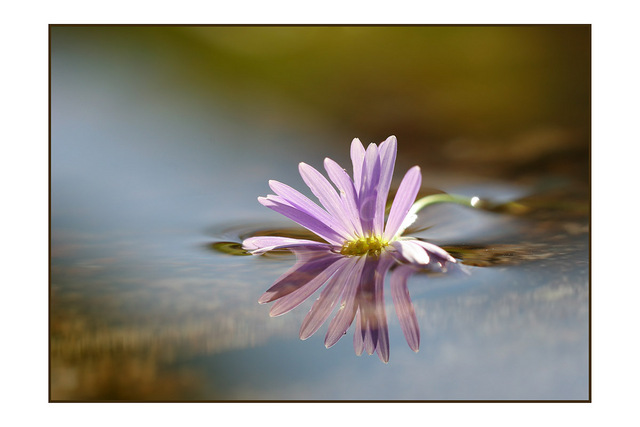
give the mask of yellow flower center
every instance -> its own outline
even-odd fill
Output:
[[[380,236],[370,236],[366,237],[362,237],[356,240],[346,241],[339,252],[343,255],[348,255],[352,256],[369,254],[370,255],[379,255],[381,250],[389,244],[389,243]]]

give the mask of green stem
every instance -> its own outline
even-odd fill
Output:
[[[528,212],[529,208],[521,203],[514,201],[503,203],[497,203],[482,199],[476,196],[470,197],[443,193],[429,195],[422,198],[415,202],[410,209],[409,214],[415,214],[427,206],[439,203],[454,203],[473,208],[489,211],[516,214],[516,215]]]
[[[477,196],[469,197],[458,195],[446,194],[434,194],[426,196],[420,199],[413,204],[409,212],[415,214],[427,206],[439,203],[454,203],[470,207],[479,207],[480,200]]]

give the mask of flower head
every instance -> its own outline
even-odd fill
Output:
[[[410,237],[403,237],[402,233],[416,218],[416,212],[430,202],[429,195],[414,204],[421,183],[420,168],[416,165],[406,173],[399,187],[385,223],[385,212],[396,156],[396,138],[392,135],[379,145],[371,144],[365,149],[356,137],[351,144],[351,159],[353,163],[353,179],[333,160],[326,158],[323,164],[331,182],[311,166],[300,162],[300,175],[320,202],[322,207],[292,188],[278,181],[269,181],[269,185],[276,194],[257,198],[263,205],[291,219],[319,236],[323,241],[274,236],[256,236],[244,240],[243,247],[255,255],[276,249],[288,249],[296,255],[297,263],[279,278],[259,299],[260,303],[274,303],[269,312],[271,316],[279,316],[294,309],[325,285],[302,323],[299,338],[306,339],[315,333],[330,316],[335,307],[340,306],[329,324],[324,345],[330,347],[340,340],[355,320],[353,343],[356,354],[376,352],[383,362],[389,362],[389,337],[383,292],[385,277],[390,270],[391,294],[400,325],[410,348],[417,352],[420,345],[420,332],[406,282],[412,274],[422,269],[447,270],[451,263],[458,267],[454,258],[438,246]],[[437,201],[450,200],[438,196]]]
[[[445,269],[446,263],[456,263],[455,259],[438,246],[409,237],[402,237],[402,233],[417,218],[411,209],[421,185],[420,167],[414,166],[406,173],[400,184],[385,224],[385,209],[393,174],[397,150],[396,136],[391,136],[379,145],[372,143],[365,149],[359,139],[353,139],[351,146],[351,157],[353,168],[353,179],[333,160],[325,158],[324,166],[331,182],[314,168],[304,163],[299,163],[299,171],[304,181],[321,203],[321,207],[293,188],[274,180],[268,182],[275,194],[257,198],[261,204],[289,218],[322,238],[324,242],[273,236],[251,237],[243,241],[243,247],[257,255],[274,249],[313,248],[324,248],[345,256],[379,255],[383,252],[388,252],[401,262],[422,266],[438,266]]]
[[[366,150],[357,138],[351,143],[351,157],[353,165],[353,179],[333,160],[326,158],[324,164],[331,182],[311,166],[300,162],[299,169],[303,179],[320,202],[321,207],[291,187],[276,181],[269,181],[270,188],[277,194],[259,198],[260,203],[293,220],[322,238],[323,242],[276,236],[256,236],[244,240],[243,247],[256,255],[276,249],[288,249],[296,255],[297,263],[279,278],[259,299],[260,303],[274,303],[270,311],[270,316],[279,316],[298,306],[325,285],[303,322],[300,331],[300,339],[306,339],[313,335],[330,316],[335,307],[339,306],[337,313],[329,323],[325,340],[326,347],[331,347],[340,339],[355,320],[354,347],[356,354],[376,352],[385,364],[389,359],[389,341],[383,293],[385,276],[391,270],[391,294],[400,325],[410,348],[417,352],[419,347],[419,327],[407,287],[407,278],[420,269],[447,270],[449,264],[455,264],[456,260],[438,246],[409,237],[401,237],[404,231],[416,218],[416,213],[426,202],[413,204],[421,184],[420,168],[416,166],[407,171],[400,185],[385,224],[385,210],[396,157],[396,138],[392,136],[379,145],[370,144]]]

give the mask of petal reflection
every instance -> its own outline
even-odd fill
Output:
[[[276,282],[259,298],[258,302],[262,304],[276,300],[298,289],[315,278],[328,267],[337,261],[340,257],[327,250],[307,250],[303,251],[296,249],[292,250],[296,255],[297,260],[295,265],[276,280]]]
[[[325,337],[325,346],[328,348],[334,345],[346,332],[353,321],[356,311],[355,299],[367,257],[348,257],[355,262],[355,267],[353,273],[346,278],[345,288],[337,314],[332,320],[329,325],[327,333]]]
[[[385,254],[378,258],[370,258],[371,269],[367,271],[368,275],[363,275],[357,295],[358,310],[356,316],[356,326],[354,334],[354,351],[359,355],[365,350],[371,355],[375,350],[383,362],[387,363],[389,359],[389,348],[388,327],[386,319],[383,290],[386,273],[394,262],[393,258]]]
[[[343,258],[337,260],[329,265],[316,276],[311,279],[278,300],[274,304],[270,311],[270,316],[275,317],[286,313],[301,304],[326,282],[332,275],[341,269],[347,260]]]
[[[329,322],[324,342],[327,348],[333,346],[344,336],[355,320],[353,340],[354,350],[357,355],[376,353],[382,362],[388,363],[390,355],[389,333],[385,308],[384,289],[385,277],[390,272],[391,296],[400,325],[409,347],[417,353],[420,345],[420,332],[417,318],[407,287],[408,279],[417,272],[432,270],[443,272],[449,260],[439,254],[429,262],[419,265],[408,263],[406,253],[401,255],[398,251],[383,251],[377,255],[345,256],[321,246],[297,247],[289,248],[296,256],[296,264],[279,278],[273,286],[258,300],[262,303],[274,302],[269,315],[279,316],[297,307],[324,286],[301,324],[299,335],[302,340],[306,340],[318,331],[335,311],[334,317]],[[403,241],[401,247],[408,247],[412,250],[421,247],[414,241]]]
[[[322,325],[327,320],[341,296],[347,283],[354,282],[353,276],[357,265],[352,257],[352,261],[346,263],[340,271],[336,272],[327,284],[303,321],[300,331],[300,339],[305,340],[314,334]]]
[[[415,269],[411,266],[403,265],[395,269],[391,276],[390,282],[392,298],[397,316],[402,330],[409,346],[414,352],[418,352],[420,341],[420,335],[418,323],[414,308],[409,295],[407,284],[408,278],[415,273]]]

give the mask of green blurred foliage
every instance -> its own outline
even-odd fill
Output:
[[[304,104],[348,127],[371,129],[371,133],[385,133],[391,127],[439,138],[462,136],[495,138],[542,124],[583,125],[589,120],[590,44],[590,27],[583,26],[417,27],[226,27],[184,28],[185,32],[207,43],[209,54],[206,59],[215,75],[222,72],[232,79],[252,81]]]

